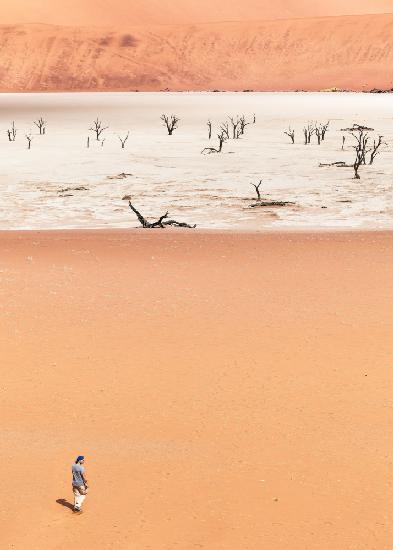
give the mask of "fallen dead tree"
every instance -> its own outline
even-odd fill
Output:
[[[342,161],[335,161],[337,162],[327,163],[319,163],[319,167],[333,167],[331,166],[340,167],[348,167],[352,168],[354,166],[351,164],[347,164],[346,162]]]
[[[124,179],[133,175],[134,174],[128,173],[124,173],[124,172],[119,174],[111,176],[106,176],[106,179],[115,180],[117,180]]]
[[[129,195],[123,198],[123,200],[128,200],[129,207],[134,213],[137,217],[140,223],[143,228],[163,228],[167,226],[171,226],[187,228],[195,228],[197,224],[191,225],[184,222],[179,222],[175,220],[169,219],[169,212],[167,212],[163,215],[159,217],[156,221],[150,222],[132,205]]]
[[[79,187],[69,187],[60,189],[56,192],[61,193],[63,193],[71,191],[86,191],[90,190],[86,187],[82,186],[77,186]]]
[[[219,143],[218,147],[208,147],[204,148],[201,152],[201,154],[221,153],[223,148],[223,145],[228,138],[226,136],[224,132],[221,132],[221,134],[218,134],[217,137],[219,141]]]
[[[279,207],[295,205],[295,203],[294,202],[286,201],[273,201],[261,200],[263,201],[258,201],[253,204],[249,205],[250,208],[259,207]]]
[[[294,202],[286,201],[276,201],[264,200],[261,195],[260,191],[260,187],[262,183],[261,179],[258,184],[250,183],[255,189],[257,196],[254,203],[249,205],[250,208],[261,207],[280,207],[294,205],[296,204]]]

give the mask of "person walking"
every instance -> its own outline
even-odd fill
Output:
[[[81,455],[76,458],[75,462],[72,466],[72,485],[74,497],[74,507],[73,511],[76,513],[82,513],[81,507],[84,500],[88,491],[88,485],[87,480],[85,476],[85,466],[84,468],[85,457]]]

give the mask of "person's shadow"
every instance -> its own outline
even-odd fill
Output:
[[[67,508],[68,508],[73,511],[74,507],[72,503],[68,502],[66,499],[62,498],[63,499],[57,499],[56,502],[61,505]]]

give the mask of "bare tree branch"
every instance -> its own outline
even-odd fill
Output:
[[[143,228],[163,228],[167,226],[172,226],[188,228],[195,228],[197,225],[191,225],[184,222],[179,222],[175,220],[168,219],[170,213],[167,212],[159,217],[155,222],[150,222],[133,206],[129,198],[129,205],[130,209],[134,212]]]
[[[373,142],[373,146],[371,150],[370,160],[369,161],[369,165],[372,165],[374,161],[376,156],[380,153],[380,149],[381,145],[386,145],[386,143],[382,141],[383,136],[379,135],[381,136],[378,136],[378,140],[377,142],[374,138]]]

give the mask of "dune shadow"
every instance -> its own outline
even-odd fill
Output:
[[[73,510],[74,507],[73,504],[66,500],[67,499],[61,498],[63,499],[57,499],[56,502],[61,505],[70,509],[71,510]]]

